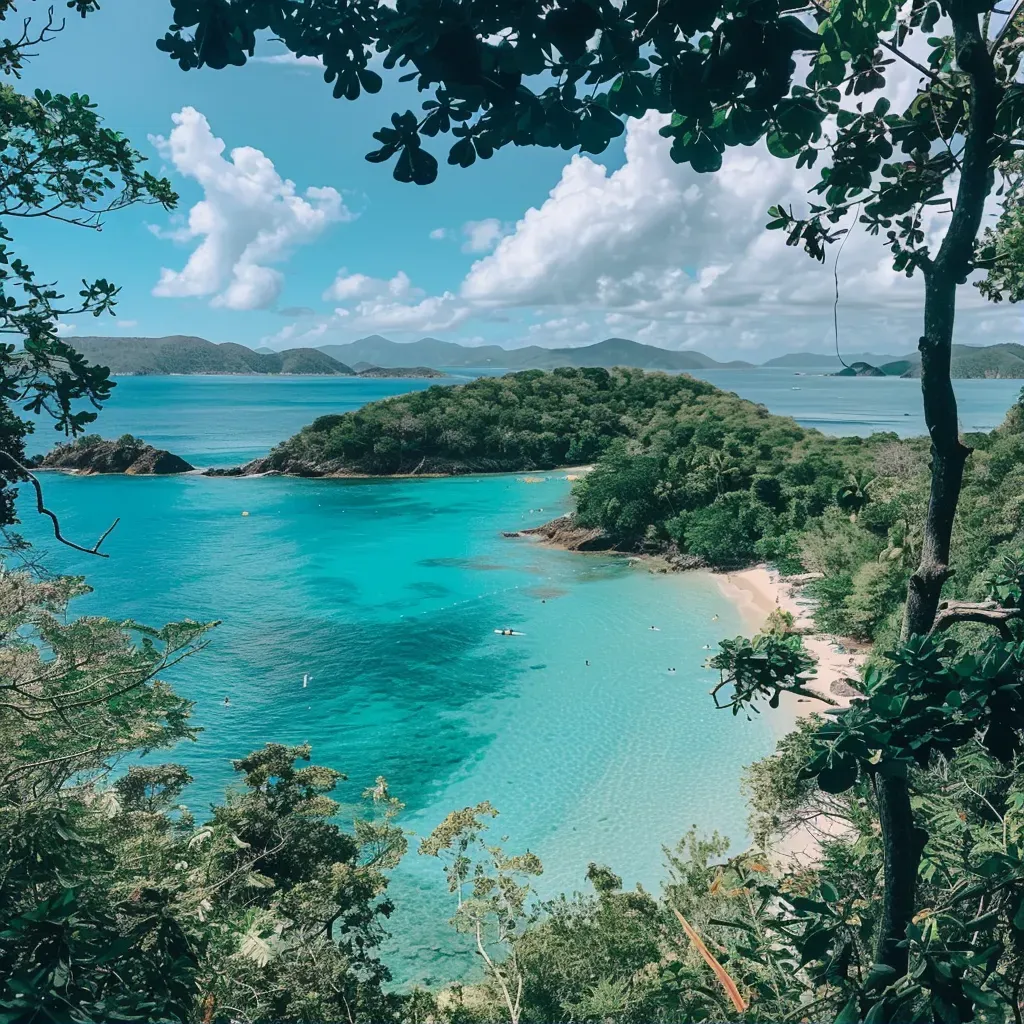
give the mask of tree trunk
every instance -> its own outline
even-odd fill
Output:
[[[947,4],[954,31],[958,67],[970,77],[970,110],[958,191],[947,232],[934,259],[925,265],[924,333],[919,342],[922,361],[922,392],[925,418],[931,440],[932,476],[920,565],[909,581],[902,637],[928,633],[933,625],[944,584],[951,574],[949,564],[951,535],[969,449],[960,442],[956,398],[949,378],[957,287],[969,277],[985,202],[993,184],[992,141],[1000,93],[991,56],[975,11],[966,0]],[[906,974],[909,952],[901,946],[914,912],[916,882],[924,837],[915,831],[907,778],[878,775],[876,786],[883,846],[884,887],[876,959]]]

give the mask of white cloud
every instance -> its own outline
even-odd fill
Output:
[[[464,252],[479,253],[488,252],[509,232],[498,218],[488,218],[480,221],[470,221],[463,225],[463,234],[465,241],[462,248]]]
[[[475,262],[462,284],[461,298],[476,310],[542,310],[555,317],[529,331],[545,344],[560,344],[590,332],[589,341],[600,337],[600,324],[620,334],[667,347],[757,349],[825,348],[831,343],[835,245],[824,266],[813,261],[799,248],[786,247],[783,232],[766,232],[767,208],[778,201],[806,210],[809,187],[819,174],[771,157],[763,144],[726,151],[721,172],[702,176],[670,161],[668,141],[658,135],[665,118],[653,113],[627,124],[624,164],[613,172],[586,156],[574,156],[541,207],[529,209],[492,253]],[[839,264],[841,339],[852,347],[911,351],[921,330],[922,282],[893,272],[890,253],[879,240],[858,229],[851,234]],[[973,289],[961,290],[960,340],[969,340],[981,331],[980,298]],[[1021,322],[1016,310],[990,308],[986,313],[1006,334]],[[942,233],[948,213],[931,206],[925,230]]]
[[[300,197],[293,182],[281,177],[268,157],[253,147],[237,147],[224,157],[225,143],[213,135],[206,117],[190,106],[171,116],[175,126],[169,137],[151,137],[151,141],[179,173],[200,183],[205,197],[189,210],[187,226],[179,226],[169,236],[180,242],[199,242],[181,271],[163,268],[153,294],[159,297],[211,297],[211,305],[239,310],[266,309],[276,301],[284,281],[281,272],[268,265],[285,261],[295,246],[312,241],[332,223],[353,219],[338,191],[331,187],[308,187]]]
[[[56,334],[60,337],[73,335],[77,333],[77,326],[74,324],[61,321],[57,321],[54,328]]]
[[[444,228],[436,228],[429,233],[429,238],[432,240],[442,240],[446,238],[447,234],[447,230]]]
[[[324,300],[344,302],[357,299],[378,298],[389,296],[394,299],[402,299],[422,296],[423,292],[412,287],[409,277],[402,270],[389,280],[374,278],[359,273],[349,274],[347,269],[343,268],[338,271],[335,279],[323,294]]]
[[[298,56],[290,52],[250,58],[253,62],[296,67],[311,67],[319,69],[323,69],[325,65],[321,58],[314,56]]]

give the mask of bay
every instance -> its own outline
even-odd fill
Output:
[[[739,846],[746,839],[741,767],[771,750],[768,723],[734,718],[711,707],[705,646],[743,629],[739,615],[707,575],[661,576],[623,557],[570,555],[501,534],[542,522],[568,508],[570,483],[564,471],[524,475],[390,481],[45,476],[46,495],[69,536],[91,540],[120,515],[104,560],[77,554],[46,539],[45,525],[23,505],[24,533],[46,549],[53,570],[86,573],[95,589],[74,610],[155,623],[186,617],[219,621],[207,650],[168,673],[169,680],[195,703],[199,740],[160,757],[187,763],[197,778],[186,799],[199,816],[231,780],[230,760],[268,741],[312,744],[314,760],[349,774],[338,795],[349,804],[381,773],[407,805],[404,825],[422,837],[453,809],[488,799],[502,812],[494,830],[513,852],[529,848],[545,862],[541,895],[581,888],[589,861],[607,863],[627,881],[654,887],[662,876],[662,844],[673,844],[690,827],[724,832]],[[130,432],[201,465],[226,464],[258,455],[314,418],[432,382],[306,378],[123,378],[97,427],[106,437]],[[438,863],[411,852],[395,875],[390,961],[399,982],[441,982],[465,975],[472,962],[468,946],[445,925],[453,907]],[[835,430],[897,429],[920,395],[915,382],[804,378],[797,393],[787,373],[744,371],[751,376],[714,382],[805,421],[831,415]],[[1017,393],[1016,382],[957,382],[969,419],[995,425]],[[525,635],[501,637],[493,631],[509,626]],[[852,394],[862,398],[849,408],[839,399]]]

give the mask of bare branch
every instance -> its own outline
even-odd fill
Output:
[[[993,601],[975,602],[947,601],[940,605],[930,633],[940,632],[959,622],[974,622],[994,626],[1004,638],[1010,639],[1012,635],[1009,630],[1009,621],[1024,618],[1024,608],[1006,608]]]
[[[45,506],[40,482],[36,476],[7,452],[0,450],[0,455],[20,474],[31,483],[35,490],[36,494],[38,512],[49,517],[53,525],[55,538],[61,543],[81,552],[107,558],[108,554],[99,551],[100,546],[118,524],[119,517],[115,519],[109,528],[105,531],[90,549],[69,540],[62,535],[59,521],[56,515]]]

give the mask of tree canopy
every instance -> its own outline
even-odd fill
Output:
[[[0,162],[0,333],[10,340],[0,345],[0,528],[14,523],[15,483],[30,479],[24,468],[24,439],[36,425],[21,412],[52,418],[56,429],[73,436],[95,419],[95,412],[110,395],[113,384],[105,367],[91,365],[57,334],[60,318],[71,314],[113,315],[119,289],[107,279],[83,280],[73,300],[17,255],[13,231],[17,221],[43,218],[90,230],[102,230],[105,215],[138,203],[156,204],[170,210],[178,200],[169,182],[143,169],[144,159],[124,135],[105,126],[94,103],[84,94],[65,95],[40,89],[25,95],[15,86],[36,48],[52,40],[64,27],[51,8],[45,20],[25,18],[19,36],[0,41]],[[99,9],[95,0],[73,0],[65,6],[84,17]],[[0,21],[8,22],[22,5],[8,0],[0,5]],[[42,492],[37,488],[39,510],[43,511]],[[62,539],[56,519],[54,532]]]

